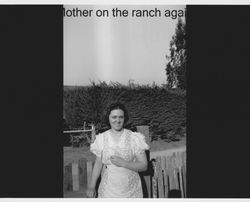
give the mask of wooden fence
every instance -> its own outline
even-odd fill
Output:
[[[175,149],[167,151],[160,155],[156,152],[151,152],[148,171],[140,173],[142,181],[143,187],[144,197],[149,198],[161,198],[178,197],[182,198],[186,197],[186,150],[184,146],[183,148]],[[85,191],[90,180],[94,163],[94,161],[87,161],[83,158],[77,162],[71,163],[65,166],[64,167],[64,196],[67,197],[75,196],[81,197],[85,197]]]
[[[95,128],[93,124],[91,124],[91,129],[86,129],[86,124],[84,121],[83,129],[77,130],[63,131],[63,134],[70,134],[70,140],[72,147],[80,147],[86,144],[91,144],[95,139],[96,131],[95,133]],[[89,138],[88,133],[91,132],[91,136]]]
[[[180,148],[169,149],[164,151],[156,151],[154,152],[146,151],[148,162],[148,170],[140,173],[142,183],[144,198],[186,198],[186,147],[184,146]],[[92,171],[94,165],[94,161],[88,161],[83,158],[78,161],[64,166],[64,183],[63,187],[64,191],[64,197],[86,197],[85,192],[86,189],[91,177]],[[145,135],[146,141],[150,146],[151,139],[149,136],[149,130],[148,126],[138,126],[137,131]],[[95,140],[95,131],[92,127],[92,131],[91,141]],[[100,177],[98,181],[100,183]],[[99,184],[97,183],[97,188]]]
[[[176,149],[168,150],[160,155],[157,154],[159,152],[151,153],[152,164],[154,171],[152,178],[152,193],[151,197],[154,198],[176,198],[174,197],[181,198],[186,198],[186,147]]]

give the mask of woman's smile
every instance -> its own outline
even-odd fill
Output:
[[[124,119],[124,113],[123,111],[119,109],[114,109],[116,110],[112,110],[109,116],[109,120],[111,128],[112,129],[116,131],[119,131],[123,129]]]

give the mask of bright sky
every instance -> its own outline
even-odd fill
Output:
[[[85,9],[89,10],[93,10],[91,17],[64,17],[64,85],[89,85],[91,80],[97,82],[104,81],[108,83],[111,81],[126,84],[131,80],[137,84],[151,84],[154,82],[159,85],[166,83],[166,74],[165,70],[167,61],[165,56],[169,53],[169,43],[175,31],[177,20],[170,17],[164,17],[165,10],[181,10],[185,11],[185,6],[177,5],[178,6],[166,5],[115,5],[111,6],[105,5],[82,5],[80,6],[67,5],[63,6],[69,15],[72,10],[77,8],[81,10]],[[156,8],[161,11],[161,16],[153,17],[131,17],[132,9],[146,9],[148,10]],[[118,8],[121,10],[128,10],[128,17],[112,17],[112,8]],[[101,10],[105,9],[109,11],[109,17],[95,17],[95,11],[99,9]]]

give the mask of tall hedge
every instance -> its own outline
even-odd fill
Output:
[[[105,129],[105,126],[103,118],[107,107],[110,103],[117,101],[123,102],[126,106],[129,112],[130,119],[126,127],[132,129],[139,125],[149,125],[152,132],[159,133],[166,132],[179,129],[186,126],[186,94],[184,91],[172,90],[168,90],[163,87],[153,86],[127,86],[117,83],[112,83],[108,85],[104,82],[98,84],[92,83],[92,85],[80,87],[64,87],[64,115],[68,125],[72,128],[78,128],[82,126],[85,120],[88,123],[94,123],[99,130]]]

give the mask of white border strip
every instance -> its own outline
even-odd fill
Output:
[[[91,5],[136,5],[140,4],[141,5],[187,5],[185,4],[193,5],[197,4],[198,5],[228,5],[250,5],[250,1],[248,0],[241,0],[237,1],[233,0],[208,0],[210,1],[204,0],[153,0],[155,1],[149,0],[0,0],[0,4],[61,4],[82,5],[86,4]]]
[[[38,198],[19,198],[21,199],[13,198],[14,199],[7,198],[3,198],[2,197],[1,202],[59,202],[63,201],[72,202],[76,202],[91,201],[96,202],[97,200],[99,201],[103,201],[107,202],[112,201],[136,201],[134,202],[143,201],[155,201],[155,200],[159,201],[163,200],[161,201],[174,202],[179,202],[177,201],[183,202],[183,200],[185,201],[192,202],[213,202],[217,201],[222,202],[239,202],[237,201],[249,202],[249,199],[236,199],[238,198],[232,199],[228,198],[220,199],[206,199],[198,198],[192,199],[174,199],[170,198],[164,199],[145,199],[147,198],[141,199],[134,199],[136,198],[130,199],[117,199],[119,198],[113,199],[97,199],[91,198],[86,199],[82,198],[58,198],[44,198],[46,199]]]

